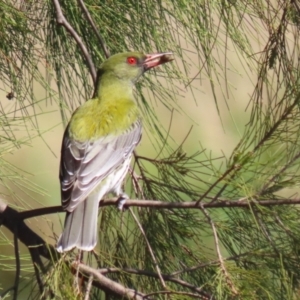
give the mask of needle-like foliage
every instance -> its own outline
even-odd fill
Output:
[[[144,119],[145,132],[143,138],[146,147],[137,150],[125,188],[132,198],[141,201],[136,205],[128,203],[128,209],[120,214],[114,206],[101,207],[99,215],[99,243],[93,254],[84,254],[82,264],[74,251],[61,258],[52,257],[44,270],[39,263],[34,265],[35,277],[28,278],[33,272],[32,264],[27,267],[28,254],[21,255],[21,262],[16,259],[17,271],[21,268],[22,282],[33,288],[28,299],[50,298],[61,299],[105,299],[251,299],[299,299],[300,262],[299,253],[300,236],[299,231],[300,135],[300,4],[296,1],[270,0],[250,1],[124,0],[17,1],[5,0],[0,3],[0,87],[4,92],[0,98],[1,122],[0,140],[1,192],[8,202],[23,210],[30,206],[25,203],[26,193],[39,203],[45,188],[32,182],[32,175],[7,160],[7,153],[15,153],[39,139],[52,151],[51,143],[44,134],[61,122],[66,125],[72,112],[81,104],[92,96],[96,69],[110,54],[131,50],[146,52],[174,51],[175,61],[141,80],[136,90],[136,97]],[[211,137],[217,125],[227,134],[236,133],[233,146],[222,149],[212,148],[205,136]],[[42,118],[58,110],[60,118],[52,121],[47,128],[40,125]],[[192,110],[206,111],[210,116],[209,123],[204,124]],[[0,269],[6,274],[12,266],[7,255],[2,255],[7,259]],[[9,243],[9,239],[1,232],[0,249]],[[11,293],[18,295],[19,279],[17,275]],[[47,226],[45,218],[38,218],[39,227]],[[0,225],[5,223],[0,204]],[[240,91],[243,81],[247,92]],[[9,294],[0,290],[0,297]],[[210,99],[210,104],[202,99],[206,97]],[[34,255],[30,251],[32,260],[36,262]],[[12,233],[18,237],[17,229]],[[7,289],[0,282],[0,288]]]

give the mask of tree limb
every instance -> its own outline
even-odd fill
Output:
[[[217,208],[234,208],[232,207],[247,209],[257,205],[266,207],[282,205],[293,205],[300,204],[300,198],[290,199],[279,199],[257,200],[250,199],[244,198],[235,200],[231,200],[223,199],[215,201],[216,202],[203,203],[203,207],[208,209]],[[124,205],[124,208],[135,207],[159,208],[170,209],[199,209],[198,201],[182,202],[168,202],[156,200],[152,200],[128,199]],[[19,212],[19,216],[22,220],[43,215],[64,212],[62,206],[56,206],[46,207]],[[100,207],[109,206],[118,206],[118,198],[112,198],[101,201],[99,205]],[[1,199],[0,201],[0,226],[1,224]]]
[[[211,295],[207,293],[200,287],[195,286],[185,281],[173,276],[165,274],[161,274],[161,275],[165,281],[167,281],[175,283],[187,288],[195,292],[199,293],[199,299],[208,299],[212,300],[215,298]],[[102,268],[97,270],[97,272],[99,272],[102,274],[115,273],[119,273],[123,272],[132,274],[141,275],[157,278],[159,278],[159,274],[152,272],[149,271],[130,268]]]
[[[98,283],[103,290],[108,290],[122,297],[129,299],[143,300],[143,298],[145,295],[135,290],[131,289],[129,289],[114,281],[106,277],[97,270],[93,268],[82,263],[78,263],[77,261],[73,263],[73,267],[75,268],[79,268],[79,270],[89,277],[91,275],[95,276],[94,277],[98,282]]]

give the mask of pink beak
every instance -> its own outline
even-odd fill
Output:
[[[162,53],[146,54],[146,58],[143,64],[145,71],[160,65],[171,61],[175,59],[172,57],[173,53],[171,52],[164,52]]]

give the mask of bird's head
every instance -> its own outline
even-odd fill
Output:
[[[122,80],[128,80],[135,83],[140,76],[146,71],[150,69],[170,61],[173,60],[172,53],[168,52],[149,54],[144,54],[140,52],[127,52],[114,55],[108,58],[101,66],[99,70],[101,74],[109,74],[114,76]]]

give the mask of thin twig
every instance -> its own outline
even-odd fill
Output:
[[[37,250],[40,255],[50,260],[54,260],[58,259],[59,255],[53,246],[46,243],[41,237],[28,227],[22,219],[20,213],[8,206],[7,206],[5,210],[3,211],[0,210],[0,219],[3,219],[2,224],[14,234],[15,230],[16,222],[18,226],[17,238],[24,244],[29,248],[33,248]],[[0,201],[0,207],[1,205],[1,199]]]
[[[283,172],[294,164],[296,160],[298,160],[300,157],[300,152],[299,152],[288,162],[274,175],[267,181],[258,193],[256,193],[256,197],[257,196],[264,194],[264,193],[273,182],[275,182],[276,178],[278,178]]]
[[[171,113],[171,117],[169,123],[168,130],[165,132],[167,133],[166,137],[165,137],[160,150],[158,151],[156,156],[154,160],[158,159],[158,158],[161,154],[163,151],[165,147],[166,145],[167,147],[167,141],[170,135],[171,127],[172,125],[174,112],[174,108],[172,108]]]
[[[195,203],[197,203],[197,206],[209,193],[214,187],[216,187],[217,184],[226,178],[228,174],[232,172],[235,168],[235,166],[231,166],[228,170],[226,170],[224,174],[215,181],[207,190],[204,194],[200,196],[199,200]]]
[[[80,275],[79,277],[80,271],[78,266],[76,269],[75,277],[74,275],[73,281],[73,285],[75,288],[78,295],[81,294],[80,279],[79,281]],[[80,257],[79,260],[77,257],[78,261],[80,261]]]
[[[97,280],[99,284],[104,290],[112,292],[122,297],[132,299],[138,300],[142,300],[145,295],[140,292],[137,291],[132,289],[129,289],[118,283],[106,277],[100,273],[100,272],[93,268],[82,263],[78,263],[78,261],[73,262],[73,267],[76,268],[78,267],[80,271],[84,272],[87,275],[93,275],[95,280]]]
[[[94,276],[92,275],[90,275],[87,286],[85,294],[84,300],[89,300],[90,296],[90,293],[93,281]]]
[[[97,29],[97,28],[90,14],[83,1],[82,0],[78,0],[78,2],[81,8],[86,16],[86,17],[94,31],[99,41],[106,58],[109,58],[111,54],[104,40]]]
[[[40,275],[39,269],[38,269],[37,265],[33,263],[34,270],[36,278],[40,293],[42,295],[44,291],[44,284]]]
[[[212,219],[209,214],[203,206],[201,202],[200,201],[199,205],[203,213],[209,222],[211,226],[213,233],[215,245],[216,250],[218,258],[220,262],[220,266],[226,279],[227,284],[229,285],[233,293],[233,294],[238,295],[238,292],[234,285],[226,268],[224,262],[220,249],[219,244],[219,240],[217,231],[214,223]]]
[[[53,0],[53,3],[55,7],[56,11],[56,15],[57,23],[61,25],[66,28],[66,29],[71,35],[75,40],[77,44],[80,48],[84,57],[85,57],[89,70],[93,80],[95,86],[97,74],[95,67],[90,54],[87,49],[85,45],[80,37],[77,33],[64,16],[60,5],[59,0]]]
[[[149,251],[156,268],[159,278],[163,287],[166,288],[166,285],[163,278],[161,274],[161,269],[160,271],[159,265],[157,261],[151,246],[149,242],[142,226],[131,208],[129,208],[129,210],[140,230],[142,234],[143,235],[147,245]]]
[[[197,270],[203,268],[214,265],[220,265],[220,261],[218,260],[213,260],[215,261],[211,261],[204,263],[202,263],[192,267],[187,268],[177,271],[172,272],[170,275],[172,276],[176,276],[181,274],[184,273],[192,272]],[[237,260],[239,258],[245,257],[251,254],[251,252],[247,252],[242,254],[229,257],[225,258],[223,258],[223,261]]]
[[[200,287],[198,287],[178,278],[179,277],[174,277],[169,275],[163,274],[160,275],[165,279],[163,280],[171,282],[178,284],[195,292],[198,292],[200,296],[204,299],[208,299],[213,300],[214,298],[213,296],[202,290],[204,289]],[[101,268],[101,269],[96,270],[102,274],[115,273],[121,273],[125,272],[126,273],[140,275],[152,277],[157,278],[160,276],[156,273],[144,270],[135,269],[131,268]]]
[[[293,205],[300,204],[300,198],[290,199],[279,199],[259,200],[249,199],[244,197],[236,200],[228,200],[224,199],[210,203],[202,203],[203,207],[207,209],[218,208],[231,208],[235,207],[237,208],[248,209],[255,205],[267,207],[282,205]],[[200,209],[196,201],[188,202],[169,202],[156,200],[152,200],[128,199],[124,205],[124,208],[135,207],[159,208],[170,209]],[[51,206],[49,207],[39,208],[21,212],[19,212],[19,218],[23,220],[44,215],[62,212],[65,212],[61,206]],[[100,202],[100,207],[109,206],[118,206],[118,198],[110,198],[112,199],[107,199]],[[1,217],[1,210],[0,215]]]
[[[138,156],[135,151],[133,151],[134,161],[135,161],[141,175],[148,190],[148,191],[151,195],[155,195],[155,193],[153,193],[153,191],[148,179],[147,176],[145,176],[144,170],[139,160]]]
[[[199,299],[207,299],[205,296],[205,298],[200,295],[195,293],[185,292],[169,291],[156,291],[158,292],[153,292],[148,294],[143,298],[146,299],[147,299],[152,296],[157,295],[163,294],[168,295],[180,295],[187,296]]]
[[[274,133],[279,127],[287,118],[292,112],[294,108],[298,105],[300,97],[300,93],[298,93],[293,103],[286,109],[282,115],[273,125],[256,145],[251,152],[251,156],[252,155],[262,148],[262,147],[274,134]],[[228,182],[229,182],[234,178],[235,178],[238,173],[246,163],[249,160],[245,159],[242,163],[237,164],[236,167],[233,165],[213,184],[215,185],[222,180],[219,179],[224,179],[230,172],[231,176],[215,196],[215,197],[212,202],[213,202],[218,198],[221,196],[224,191],[228,186]],[[208,193],[212,188],[211,186],[206,193],[203,195],[207,195]],[[199,201],[205,197],[203,196],[202,196]],[[231,173],[232,170],[234,172]]]
[[[134,190],[136,195],[141,195],[142,199],[145,199],[145,196],[142,188],[139,183],[139,179],[141,179],[141,177],[135,173],[134,169],[131,169],[130,167],[129,172],[130,173],[133,186]]]
[[[16,270],[14,286],[14,293],[13,300],[17,300],[18,296],[18,290],[20,275],[20,269],[21,267],[20,262],[20,258],[18,240],[18,229],[17,222],[14,229],[14,248],[16,264]]]
[[[0,294],[0,299],[4,299],[7,294],[11,291],[14,290],[14,286],[12,286],[10,287]]]

